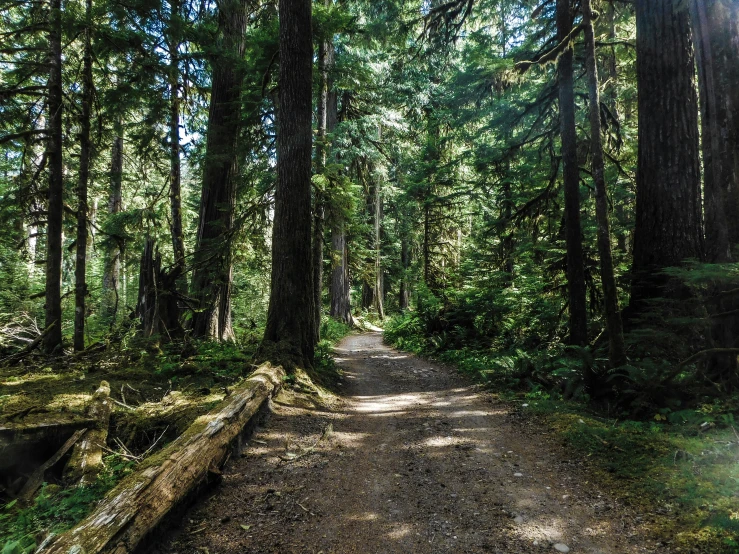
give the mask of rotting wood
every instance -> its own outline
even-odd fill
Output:
[[[94,425],[94,421],[80,415],[72,413],[32,413],[20,420],[4,421],[0,424],[0,472],[10,472],[14,466],[22,466],[26,468],[35,458],[40,451],[47,451],[50,455],[54,448],[59,448],[76,430],[88,428]],[[44,460],[36,460],[40,463]]]
[[[69,531],[40,546],[36,554],[65,554],[72,552],[119,554],[131,554],[170,511],[192,495],[201,485],[206,484],[213,469],[222,467],[232,450],[240,451],[242,434],[250,421],[280,388],[285,374],[281,367],[273,367],[268,363],[261,366],[223,402],[214,410],[196,420],[185,432],[162,451],[142,462],[140,470],[126,478],[103,499],[93,513]]]
[[[56,465],[67,452],[77,443],[81,436],[87,432],[87,429],[82,429],[75,432],[53,456],[33,472],[21,490],[18,496],[24,502],[30,501],[33,496],[42,484],[44,480],[46,471]]]
[[[107,438],[112,405],[110,397],[110,386],[107,381],[102,381],[86,410],[86,415],[95,421],[95,425],[87,431],[75,446],[70,459],[64,471],[64,481],[68,483],[77,483],[81,486],[88,486],[94,483],[103,465],[102,457]]]

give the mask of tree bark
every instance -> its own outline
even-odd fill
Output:
[[[379,179],[374,186],[373,206],[374,216],[374,232],[373,241],[375,254],[374,265],[373,307],[380,319],[384,319],[384,274],[382,264],[382,236],[381,236],[383,212],[382,197],[382,188]]]
[[[702,147],[704,167],[706,261],[713,263],[728,263],[737,261],[739,239],[739,221],[736,215],[739,208],[739,63],[739,3],[716,0],[691,0],[691,12],[698,66],[702,129]],[[711,333],[714,345],[729,349],[736,346],[739,333],[739,316],[733,315],[712,323]],[[709,374],[722,380],[736,374],[737,354],[729,352],[711,357],[709,364]],[[739,303],[735,297],[718,294],[718,302],[710,308],[718,313],[736,312]],[[714,288],[719,292],[736,286],[728,283],[719,283]]]
[[[325,173],[327,160],[329,151],[328,134],[334,131],[336,120],[336,102],[331,103],[331,98],[336,98],[336,94],[332,90],[331,73],[334,63],[334,48],[332,36],[320,43],[318,60],[321,79],[318,109],[318,139],[316,145],[316,173],[320,175]],[[320,340],[320,330],[322,310],[324,230],[325,207],[326,201],[323,190],[315,189],[315,203],[313,233],[314,292],[316,341]],[[327,7],[331,0],[326,0]]]
[[[87,293],[86,273],[88,226],[88,189],[89,171],[91,159],[91,116],[93,85],[92,78],[92,53],[91,48],[92,0],[86,0],[86,27],[84,33],[84,46],[82,80],[82,109],[80,125],[80,163],[77,193],[78,198],[77,215],[76,255],[75,276],[75,308],[73,345],[76,353],[85,349],[85,328],[86,308],[85,304]]]
[[[160,335],[165,338],[180,332],[178,306],[177,304],[175,274],[167,272],[162,269],[162,261],[154,239],[147,237],[142,255],[140,266],[138,299],[136,313],[140,320],[142,327],[142,332],[145,337]]]
[[[334,256],[332,261],[333,265],[331,287],[331,308],[330,315],[336,319],[348,325],[352,323],[350,293],[350,284],[346,235],[344,222],[332,233],[332,248]]]
[[[279,0],[279,37],[280,49],[278,130],[277,137],[277,166],[278,178],[275,198],[270,299],[264,343],[280,343],[285,357],[295,365],[312,366],[315,343],[315,305],[311,248],[311,212],[312,94],[312,66],[313,56],[310,0]]]
[[[43,349],[48,354],[56,353],[62,346],[61,268],[62,264],[63,181],[62,138],[62,113],[63,109],[62,76],[62,43],[61,0],[50,0],[49,43],[48,119],[47,161],[49,174],[48,210],[46,263],[45,328],[54,325],[43,341]]]
[[[577,146],[573,75],[573,52],[569,45],[558,58],[559,100],[565,204],[565,213],[569,314],[569,343],[575,345],[587,345],[586,290],[580,216],[579,174],[577,154]],[[557,21],[558,41],[563,42],[572,31],[573,14],[570,0],[557,0]]]
[[[585,25],[586,67],[588,79],[589,111],[590,122],[592,167],[596,196],[597,241],[600,260],[600,271],[604,297],[606,328],[609,339],[609,360],[611,367],[618,367],[627,363],[622,323],[619,310],[618,295],[613,266],[608,208],[608,202],[604,169],[604,159],[601,132],[599,82],[596,58],[595,41],[590,0],[582,0],[583,21]]]
[[[234,340],[231,319],[232,261],[232,241],[237,183],[240,171],[239,156],[239,138],[241,127],[241,92],[243,84],[243,61],[247,20],[247,0],[229,0],[220,4],[219,21],[222,37],[222,50],[213,62],[212,92],[208,124],[207,143],[196,250],[194,258],[195,267],[192,280],[192,294],[198,301],[198,309],[193,316],[192,331],[194,336],[222,340]]]
[[[673,0],[636,0],[638,109],[639,117],[636,218],[634,238],[632,294],[629,308],[632,315],[643,311],[647,300],[664,296],[668,280],[661,271],[665,268],[679,265],[688,258],[702,258],[700,171],[698,136],[698,107],[694,79],[694,59],[688,11],[677,8]]]
[[[736,261],[734,249],[739,242],[739,220],[736,216],[739,205],[739,64],[739,4],[719,0],[691,0],[691,11],[698,65],[698,78],[701,103],[702,125],[702,147],[704,168],[706,257],[708,262],[719,263]]]
[[[103,306],[104,316],[114,322],[118,308],[121,270],[121,237],[115,236],[110,238],[111,242],[105,253],[103,284],[104,308]],[[123,130],[120,120],[114,126],[115,136],[111,153],[110,184],[108,207],[109,215],[114,216],[122,212],[122,184],[123,162]]]
[[[410,304],[410,289],[408,280],[409,276],[410,260],[409,242],[405,234],[401,239],[401,270],[402,272],[399,291],[399,309],[403,312],[409,308]]]
[[[184,279],[185,267],[185,257],[184,236],[182,219],[181,182],[180,142],[179,131],[180,127],[179,70],[180,26],[180,0],[170,0],[170,18],[168,24],[170,64],[169,70],[170,116],[169,120],[170,172],[170,196],[171,230],[175,269]],[[183,282],[183,292],[187,286]]]

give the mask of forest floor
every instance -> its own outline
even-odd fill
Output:
[[[652,539],[653,514],[639,514],[612,491],[608,493],[578,454],[571,451],[546,428],[458,374],[455,369],[400,352],[383,344],[379,332],[348,336],[336,348],[336,361],[343,373],[340,396],[327,398],[295,388],[286,390],[275,400],[271,420],[255,435],[241,458],[231,461],[223,473],[223,483],[187,512],[179,526],[151,551],[175,554],[278,553],[399,553],[482,552],[508,554],[551,551],[597,554],[659,553],[678,552]]]

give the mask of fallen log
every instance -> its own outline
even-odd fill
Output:
[[[241,441],[253,418],[280,388],[285,374],[282,368],[265,364],[260,367],[213,411],[199,418],[179,437],[162,450],[143,461],[138,471],[128,476],[105,497],[88,517],[66,533],[46,541],[37,549],[36,554],[66,554],[73,552],[88,554],[132,554],[169,512],[180,505],[203,485],[219,473],[232,451],[241,451]]]
[[[69,483],[77,483],[81,486],[90,486],[95,482],[103,464],[103,450],[106,445],[109,424],[112,407],[110,396],[110,386],[106,381],[102,381],[99,387],[94,394],[90,403],[86,408],[85,415],[95,421],[95,425],[84,433],[80,440],[75,444],[72,454],[64,470],[64,482]]]

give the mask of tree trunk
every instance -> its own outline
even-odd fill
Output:
[[[559,98],[565,205],[566,244],[570,334],[569,343],[575,345],[587,345],[586,289],[580,218],[579,174],[578,164],[573,75],[573,53],[571,47],[567,47],[559,57],[558,64]],[[558,41],[563,41],[571,33],[573,17],[570,0],[557,0],[557,19]]]
[[[75,304],[74,335],[73,342],[75,351],[79,352],[85,349],[85,326],[86,310],[85,303],[87,292],[86,273],[88,226],[88,185],[91,156],[91,116],[93,85],[92,78],[91,25],[92,11],[92,0],[86,0],[86,27],[84,33],[84,46],[82,80],[82,109],[80,125],[80,164],[77,194],[78,198],[77,215],[76,255],[75,276]]]
[[[114,323],[120,301],[121,251],[121,237],[115,236],[109,238],[110,244],[105,253],[103,284],[103,311],[106,318],[111,320],[111,324]],[[122,212],[122,183],[123,161],[123,130],[120,121],[117,121],[114,129],[116,136],[114,140],[111,154],[110,185],[108,204],[109,215],[114,216]]]
[[[382,190],[379,179],[374,186],[374,196],[373,200],[374,212],[374,234],[373,238],[375,254],[374,265],[374,275],[375,277],[373,297],[373,307],[380,319],[384,319],[384,291],[384,277],[381,254],[382,240],[381,234],[383,213],[382,198],[381,194]]]
[[[606,328],[609,339],[609,361],[612,368],[626,364],[626,357],[622,323],[619,310],[618,291],[615,280],[612,256],[607,193],[605,180],[603,146],[601,136],[600,103],[599,85],[594,33],[590,0],[582,0],[583,21],[585,25],[586,64],[588,83],[592,166],[596,196],[597,242],[600,259],[600,271],[604,297]]]
[[[180,20],[180,0],[170,0],[170,19],[168,24],[170,64],[169,71],[170,115],[169,143],[170,149],[170,190],[171,230],[175,268],[183,280],[185,271],[185,259],[184,236],[182,218],[181,185],[180,140],[179,134],[180,124],[179,76]],[[182,289],[186,291],[186,283],[182,283]]]
[[[735,216],[739,208],[739,65],[739,6],[734,2],[724,2],[720,0],[691,0],[691,9],[698,65],[701,104],[704,172],[706,257],[708,262],[719,263],[735,261],[734,247],[739,243],[739,219]]]
[[[328,134],[334,130],[336,122],[336,103],[330,100],[337,97],[332,91],[331,73],[334,63],[334,48],[332,36],[320,43],[318,61],[321,78],[318,111],[318,139],[316,145],[316,173],[320,175],[325,173],[329,149]],[[322,309],[323,268],[325,200],[323,191],[316,189],[313,234],[314,293],[316,342],[320,339],[320,329]],[[326,0],[327,7],[331,0]]]
[[[43,341],[43,349],[48,354],[56,353],[62,346],[61,270],[62,264],[63,182],[62,145],[62,112],[63,108],[62,75],[62,43],[61,0],[50,0],[49,43],[48,117],[49,134],[47,144],[47,158],[49,179],[46,266],[45,303],[45,328],[54,325]]]
[[[143,335],[147,337],[160,334],[164,339],[180,332],[175,275],[162,270],[162,261],[154,239],[147,237],[140,265],[138,301],[136,312],[141,322]]]
[[[430,236],[431,230],[430,213],[431,209],[430,205],[430,201],[427,197],[424,201],[424,208],[423,231],[424,235],[423,240],[423,247],[424,281],[426,287],[432,290],[435,288],[431,282],[431,257]]]
[[[71,552],[90,554],[131,554],[143,551],[142,545],[167,515],[210,482],[219,479],[220,469],[234,452],[238,456],[242,450],[242,441],[257,424],[256,418],[265,409],[271,397],[278,393],[285,375],[281,368],[264,364],[212,411],[197,419],[185,432],[159,452],[152,455],[141,465],[141,469],[126,477],[97,504],[90,515],[67,532],[51,538],[37,550],[37,554],[67,554]]]
[[[275,198],[270,299],[264,343],[282,343],[284,354],[293,364],[312,366],[315,343],[315,305],[311,249],[311,163],[312,141],[312,57],[311,0],[279,0],[280,29],[279,110],[277,120],[277,160],[278,178]]]
[[[352,323],[350,293],[350,285],[347,246],[345,227],[343,223],[332,233],[333,265],[331,287],[331,308],[330,315],[336,319],[348,325]]]
[[[691,0],[691,12],[698,66],[698,76],[702,120],[702,147],[704,168],[706,260],[712,263],[736,262],[739,242],[739,221],[736,215],[739,208],[739,65],[739,5],[735,2]],[[714,345],[726,349],[735,348],[739,334],[739,315],[730,315],[713,320],[711,332]],[[720,380],[736,375],[737,355],[729,353],[712,357],[709,363],[708,373]],[[714,313],[737,314],[739,302],[735,296],[720,294],[737,285],[730,283],[719,283],[713,290],[718,300],[712,308]]]
[[[375,290],[373,286],[365,280],[362,283],[362,287],[361,306],[362,310],[369,310],[373,307],[374,303],[374,292]]]
[[[401,239],[401,269],[402,273],[401,277],[399,295],[399,309],[403,312],[409,308],[410,304],[410,289],[408,280],[409,276],[410,261],[410,256],[409,245],[407,237],[404,235]]]
[[[241,93],[243,82],[242,59],[244,54],[247,19],[247,0],[228,0],[220,5],[219,20],[222,36],[222,49],[213,63],[212,91],[207,134],[207,143],[196,250],[194,258],[195,266],[192,282],[192,294],[198,301],[199,308],[193,316],[192,331],[194,336],[222,340],[234,340],[231,321],[232,259],[232,240],[236,191],[240,171],[239,156],[239,137],[241,126]]]
[[[661,271],[665,268],[678,265],[688,258],[702,258],[700,172],[698,136],[698,107],[694,79],[694,60],[688,11],[679,9],[673,0],[636,0],[638,109],[639,118],[636,217],[634,240],[632,294],[630,308],[631,316],[642,312],[647,300],[664,296],[668,280]]]

